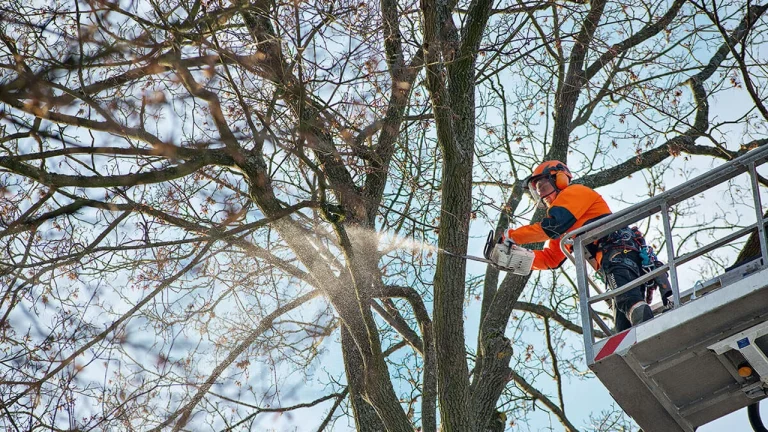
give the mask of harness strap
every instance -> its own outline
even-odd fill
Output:
[[[628,227],[624,227],[609,234],[598,240],[598,248],[605,253],[613,250],[620,249],[636,251],[640,251],[640,246],[636,240],[635,232]]]

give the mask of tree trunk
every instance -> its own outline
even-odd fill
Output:
[[[469,399],[469,385],[465,343],[463,314],[465,287],[466,262],[462,259],[440,254],[437,263],[435,282],[434,322],[436,351],[438,360],[438,380],[440,411],[445,431],[474,430],[474,417],[468,407]],[[442,189],[441,226],[438,247],[459,254],[466,254],[471,205],[474,128],[474,86],[462,89],[450,89],[457,94],[452,98],[453,130],[452,143],[441,143],[444,157],[442,177],[444,181]]]
[[[382,432],[386,431],[384,425],[375,410],[365,399],[362,394],[362,385],[365,381],[364,367],[362,357],[351,335],[343,324],[341,327],[341,341],[342,351],[349,391],[349,396],[352,406],[356,429],[359,432]]]

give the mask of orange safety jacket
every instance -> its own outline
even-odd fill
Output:
[[[506,236],[518,244],[534,243],[546,241],[543,249],[534,251],[535,255],[532,268],[536,270],[541,270],[557,268],[567,259],[560,248],[560,235],[572,231],[598,218],[611,214],[609,207],[600,194],[588,187],[577,184],[573,184],[560,191],[548,209],[546,215],[541,222],[509,230]],[[598,264],[601,257],[595,256]]]

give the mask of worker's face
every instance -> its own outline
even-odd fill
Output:
[[[551,207],[554,201],[557,196],[557,191],[554,192],[542,198],[542,200],[548,208]]]
[[[539,201],[543,202],[549,208],[557,195],[557,189],[553,183],[552,179],[548,177],[544,177],[531,183],[530,187],[532,195]]]

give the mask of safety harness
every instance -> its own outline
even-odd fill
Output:
[[[616,250],[621,250],[625,253],[613,255],[614,264],[625,266],[633,270],[637,270],[637,263],[627,255],[627,251],[637,251],[641,259],[641,273],[646,274],[664,265],[657,257],[653,248],[647,244],[643,235],[637,226],[621,228],[598,240],[598,247],[605,256]],[[654,290],[659,289],[660,295],[666,308],[671,292],[671,286],[666,272],[644,283],[646,303],[651,304]]]

